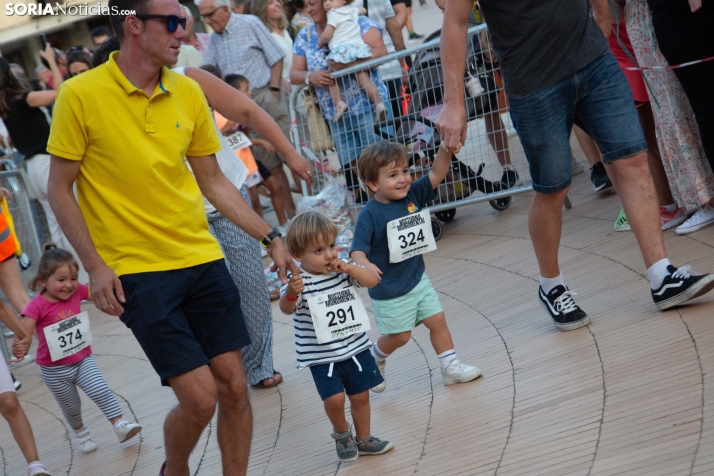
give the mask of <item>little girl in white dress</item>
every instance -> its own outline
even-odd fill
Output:
[[[371,49],[362,39],[358,19],[360,12],[358,8],[350,5],[353,0],[325,0],[324,5],[327,12],[327,25],[318,40],[318,48],[328,44],[330,52],[325,59],[344,64],[348,64],[358,60],[372,57]],[[364,90],[370,100],[375,106],[375,115],[378,122],[384,121],[387,115],[385,106],[380,96],[377,88],[372,82],[368,71],[356,72],[356,78],[360,88]],[[349,108],[346,102],[341,99],[341,91],[336,81],[329,89],[335,106],[334,122],[339,122],[344,114]]]

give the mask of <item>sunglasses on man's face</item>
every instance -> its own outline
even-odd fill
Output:
[[[147,14],[136,14],[134,16],[142,20],[155,19],[161,19],[166,21],[167,29],[169,33],[173,33],[177,30],[179,25],[185,30],[186,28],[187,19],[185,17],[181,17],[174,15]]]

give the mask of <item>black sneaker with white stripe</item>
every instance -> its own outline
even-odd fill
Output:
[[[692,272],[689,265],[678,269],[671,265],[668,266],[669,275],[665,277],[661,286],[656,290],[651,291],[654,302],[661,311],[674,307],[704,294],[708,292],[714,288],[714,275],[710,274],[699,275]]]
[[[567,287],[562,285],[558,285],[546,294],[540,286],[538,294],[541,303],[552,319],[557,329],[561,331],[567,331],[574,330],[587,325],[591,322],[590,317],[581,309],[576,305],[572,297],[576,294],[569,291]]]

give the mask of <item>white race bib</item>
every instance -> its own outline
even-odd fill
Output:
[[[428,209],[423,209],[422,211],[388,222],[387,227],[387,231],[388,245],[390,253],[390,263],[398,263],[414,256],[426,253],[437,249],[431,225],[431,220]]]
[[[370,325],[367,313],[362,300],[354,286],[307,297],[307,301],[310,309],[318,343],[323,344],[360,332],[364,332],[370,329]]]
[[[227,141],[231,147],[234,152],[243,149],[252,145],[252,143],[248,137],[244,133],[237,131],[225,137]]]
[[[51,360],[54,362],[73,355],[90,346],[92,341],[92,337],[89,319],[87,311],[46,327],[43,330],[50,354]]]

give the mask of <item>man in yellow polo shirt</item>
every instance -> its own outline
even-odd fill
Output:
[[[100,310],[119,317],[132,331],[164,384],[172,387],[180,404],[169,413],[165,425],[166,463],[160,473],[165,476],[186,476],[190,452],[214,413],[216,402],[221,406],[217,428],[225,475],[246,474],[252,422],[239,349],[250,343],[240,307],[240,298],[225,264],[220,247],[209,232],[201,191],[221,214],[264,244],[279,268],[294,267],[277,232],[259,218],[237,190],[219,170],[214,154],[221,148],[203,92],[193,80],[170,71],[164,66],[175,63],[186,25],[177,0],[109,0],[120,11],[134,11],[135,15],[111,17],[122,47],[107,63],[63,84],[58,93],[48,147],[51,156],[50,200],[59,222],[89,273],[93,296]],[[73,198],[72,185],[76,179],[79,203]],[[196,178],[188,171],[183,159],[187,157]]]

